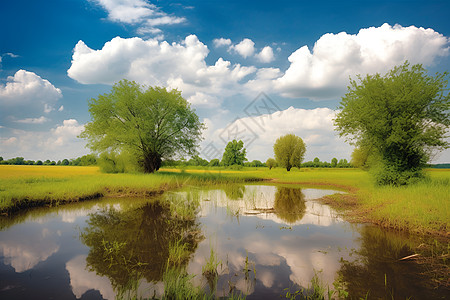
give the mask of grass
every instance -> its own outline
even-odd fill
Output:
[[[99,172],[98,167],[41,166],[26,166],[0,165],[0,214],[10,214],[26,208],[41,206],[53,206],[61,204],[96,198],[103,196],[151,196],[184,185],[198,185],[249,181],[257,179],[248,175],[238,176],[227,174],[210,174],[205,172],[194,174],[180,173],[160,172],[153,174],[106,174]]]
[[[335,207],[341,207],[347,210],[345,214],[353,220],[371,222],[382,226],[419,233],[430,233],[448,237],[450,229],[450,214],[449,210],[450,198],[450,170],[440,169],[427,170],[427,180],[405,187],[375,186],[368,172],[357,169],[309,168],[293,169],[289,172],[280,168],[271,169],[265,168],[243,168],[239,170],[228,170],[221,167],[205,168],[163,169],[155,174],[101,174],[97,167],[39,166],[22,166],[0,165],[0,213],[10,213],[33,206],[51,206],[69,202],[74,202],[106,195],[111,196],[150,196],[176,187],[194,185],[212,185],[265,180],[269,183],[280,184],[299,184],[305,187],[319,187],[336,189],[348,192],[347,194],[338,194],[324,198],[323,201]],[[189,202],[184,205],[173,204],[173,209],[182,215],[193,217]]]

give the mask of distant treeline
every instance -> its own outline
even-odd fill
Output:
[[[91,166],[97,164],[97,156],[93,154],[89,154],[73,159],[65,159],[56,161],[52,161],[48,159],[43,161],[41,160],[33,161],[35,160],[26,160],[22,157],[18,157],[5,160],[0,156],[0,165],[53,165],[76,166]]]
[[[202,166],[206,167],[223,166],[222,162],[218,159],[212,159],[210,162],[198,156],[195,156],[188,160],[169,160],[163,161],[162,166],[170,167],[171,166]],[[302,163],[302,167],[327,168],[349,168],[353,166],[345,159],[339,159],[333,158],[331,162],[322,161],[318,158],[313,159],[315,160]],[[267,167],[267,164],[258,160],[254,160],[250,162],[244,162],[243,167]]]
[[[429,166],[430,168],[443,169],[450,169],[450,163],[443,163],[441,164],[430,164]]]
[[[0,156],[0,165],[52,165],[75,166],[88,166],[97,165],[99,162],[99,158],[93,154],[89,154],[73,159],[65,159],[56,161],[47,159],[48,160],[26,160],[22,157],[18,157],[5,160]],[[198,156],[195,156],[188,160],[169,160],[163,161],[162,166],[170,167],[173,166],[192,166],[215,167],[224,166],[219,159],[213,159],[209,161]],[[353,166],[345,159],[338,160],[334,158],[329,162],[319,160],[319,158],[315,158],[314,160],[302,163],[302,167],[315,168],[349,168]],[[254,160],[250,162],[244,162],[244,167],[267,167],[267,164],[258,160]],[[432,168],[450,168],[450,164],[439,164],[437,165],[431,165]]]

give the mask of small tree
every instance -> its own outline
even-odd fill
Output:
[[[288,134],[278,138],[273,146],[276,160],[279,165],[286,168],[287,172],[293,167],[301,168],[301,163],[304,157],[306,150],[306,146],[301,138],[293,134]]]
[[[69,164],[69,160],[67,159],[63,159],[61,164],[65,166],[68,166]]]
[[[271,158],[269,158],[268,160],[267,158],[266,164],[268,168],[269,166],[269,170],[275,167],[276,167],[276,163],[275,159]]]
[[[364,77],[358,76],[358,81],[352,79],[347,93],[342,99],[335,121],[336,130],[352,144],[358,147],[372,148],[380,157],[380,167],[376,175],[377,184],[406,185],[410,179],[421,177],[422,170],[431,156],[432,152],[448,148],[450,143],[445,140],[447,130],[450,125],[450,94],[445,92],[448,81],[448,73],[438,74],[434,77],[426,74],[426,70],[420,64],[411,66],[407,61],[402,65],[394,68],[384,76],[377,74]]]
[[[241,140],[237,141],[233,140],[226,145],[224,153],[222,159],[221,163],[225,166],[238,165],[244,165],[244,161],[246,161],[246,150],[244,147],[243,141]]]
[[[335,168],[336,167],[338,162],[337,158],[332,158],[331,163],[331,167]]]

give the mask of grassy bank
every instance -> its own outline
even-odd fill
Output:
[[[427,171],[428,180],[405,187],[375,187],[368,173],[358,169],[294,169],[289,172],[280,168],[270,170],[266,168],[245,168],[238,170],[219,168],[202,169],[198,168],[178,169],[163,169],[155,174],[101,174],[97,167],[33,166],[18,166],[2,165],[0,169],[0,212],[9,213],[28,207],[50,205],[55,205],[108,195],[117,196],[150,196],[172,188],[189,185],[207,185],[260,180],[266,180],[272,183],[288,183],[344,190],[347,194],[338,194],[322,199],[326,202],[335,207],[344,209],[347,216],[355,221],[376,223],[382,226],[422,233],[430,233],[448,237],[450,228],[450,170],[441,170],[435,169]]]
[[[257,180],[257,178],[249,174],[220,173],[216,172],[210,173],[200,172],[194,173],[161,171],[154,174],[102,174],[97,167],[47,166],[30,166],[0,165],[0,214],[10,214],[22,209],[41,206],[50,206],[96,198],[103,196],[136,196],[145,197],[161,193],[166,190],[186,185],[220,184],[230,182],[240,182]]]

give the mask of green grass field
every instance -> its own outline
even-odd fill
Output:
[[[430,233],[449,237],[450,219],[449,205],[450,195],[450,170],[427,170],[427,179],[420,183],[403,187],[376,187],[368,173],[358,169],[293,169],[289,172],[280,168],[270,170],[266,168],[244,168],[240,170],[232,170],[221,168],[202,169],[198,168],[178,169],[163,169],[154,174],[103,174],[95,167],[41,166],[22,166],[0,165],[0,211],[7,214],[22,209],[35,206],[55,205],[103,196],[150,196],[167,190],[185,185],[208,185],[259,180],[266,180],[271,183],[284,183],[344,190],[347,194],[328,197],[325,201],[335,207],[341,207],[347,210],[346,215],[357,221],[369,221],[383,226],[420,233]]]

